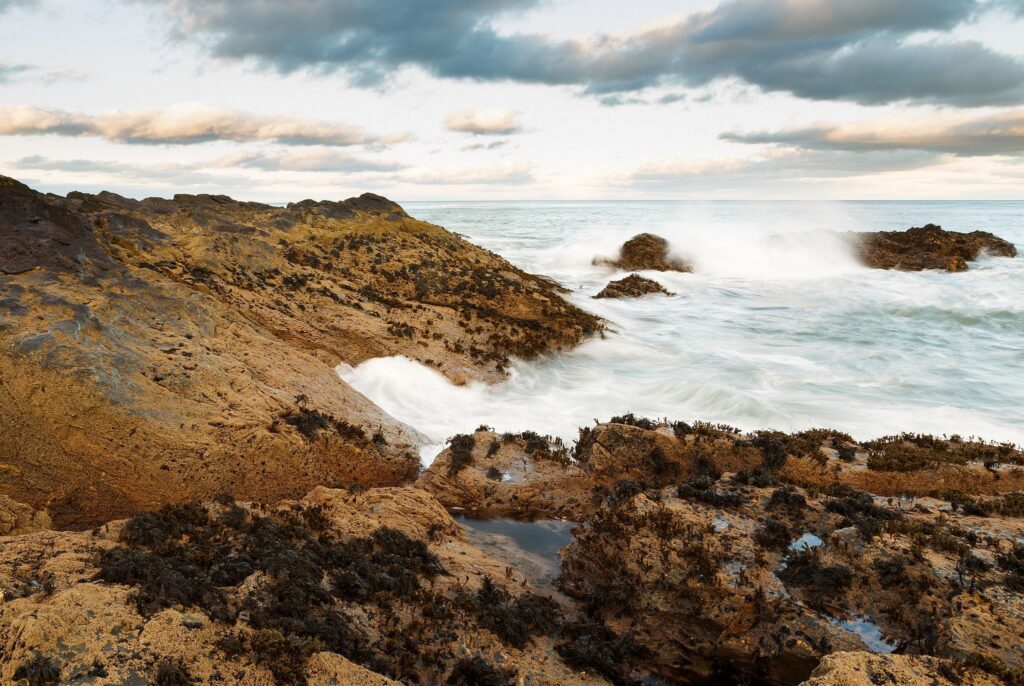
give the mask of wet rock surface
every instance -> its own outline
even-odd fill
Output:
[[[606,298],[634,298],[652,294],[674,295],[657,282],[640,276],[636,274],[632,274],[622,279],[612,281],[594,297],[599,299]]]
[[[1016,257],[1017,251],[1013,244],[990,233],[981,231],[963,233],[945,230],[934,224],[901,231],[866,232],[845,234],[854,242],[861,260],[868,266],[881,269],[897,269],[913,271],[932,269],[960,272],[968,270],[968,262],[974,261],[982,254],[1003,257]]]
[[[267,501],[300,496],[317,484],[396,484],[416,477],[418,437],[338,379],[333,367],[385,355],[407,354],[458,381],[500,379],[510,354],[526,358],[576,344],[600,328],[600,321],[563,301],[555,284],[520,270],[438,226],[412,219],[394,202],[369,194],[341,202],[302,201],[282,208],[212,195],[181,195],[135,201],[111,193],[44,195],[6,177],[0,179],[0,374],[5,392],[0,395],[0,492],[50,514],[57,526],[87,526],[166,503],[230,492],[242,498]]]
[[[614,260],[596,260],[595,263],[606,264],[628,271],[640,271],[644,270],[665,271],[692,272],[692,266],[683,260],[670,256],[669,245],[665,238],[649,233],[641,233],[631,238],[621,246],[618,258]]]
[[[634,667],[672,683],[707,683],[710,679],[749,680],[753,683],[796,684],[809,678],[824,656],[840,651],[874,651],[876,667],[894,659],[894,673],[921,666],[891,653],[937,656],[967,674],[970,666],[984,666],[977,680],[1016,678],[1024,667],[1024,622],[1016,561],[1024,547],[1023,454],[1015,446],[906,434],[857,443],[839,431],[813,430],[792,434],[767,431],[746,435],[727,426],[658,422],[628,415],[585,429],[571,448],[537,435],[498,435],[483,428],[473,435],[457,438],[417,483],[447,505],[492,515],[527,518],[561,516],[578,522],[574,542],[561,550],[560,590],[575,598],[590,618],[637,645]]]

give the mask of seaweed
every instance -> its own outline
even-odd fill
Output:
[[[621,636],[602,624],[592,621],[580,621],[567,624],[563,630],[566,640],[556,646],[555,650],[568,665],[576,669],[592,671],[606,678],[617,686],[633,686],[639,682],[631,678],[631,666],[636,659],[642,655],[642,650],[629,635]]]
[[[763,547],[770,550],[778,550],[783,551],[787,549],[793,538],[791,530],[783,523],[774,519],[768,519],[754,534],[754,540]]]
[[[450,438],[448,441],[450,448],[450,456],[447,477],[452,478],[468,466],[472,465],[474,461],[472,453],[475,446],[475,440],[473,436],[465,434],[460,434]]]
[[[451,686],[508,686],[512,683],[515,676],[514,672],[497,667],[478,656],[472,658],[460,660],[455,666],[445,683]]]
[[[746,503],[748,499],[742,493],[736,492],[720,491],[713,487],[715,483],[708,477],[702,477],[698,479],[691,479],[678,486],[676,490],[679,498],[689,500],[695,500],[719,508],[732,508],[739,507]]]
[[[528,592],[516,597],[494,583],[489,577],[485,577],[480,589],[476,593],[465,600],[465,604],[474,612],[480,625],[496,634],[502,642],[520,649],[524,648],[534,635],[548,635],[556,631],[560,625],[563,612],[560,606],[552,599]]]
[[[155,686],[190,686],[194,683],[193,680],[181,662],[169,659],[164,659],[158,665],[155,676]]]
[[[13,675],[15,680],[25,680],[28,686],[51,686],[59,683],[61,679],[61,666],[55,659],[37,653],[33,658],[17,667]]]
[[[786,584],[801,588],[805,591],[810,606],[821,611],[827,601],[835,601],[849,586],[853,580],[853,574],[850,568],[841,564],[831,565],[822,563],[817,548],[804,548],[787,557],[787,566],[777,574]]]
[[[612,417],[608,423],[628,425],[647,430],[652,430],[658,427],[657,422],[647,418],[635,416],[632,412],[623,415]]]

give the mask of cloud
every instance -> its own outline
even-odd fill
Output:
[[[258,116],[232,110],[199,105],[180,105],[161,110],[119,111],[96,115],[63,110],[33,107],[0,107],[0,135],[46,135],[100,137],[114,142],[134,144],[191,144],[225,140],[238,142],[269,141],[291,145],[326,145],[330,146],[383,145],[403,140],[406,136],[382,137],[345,124],[286,116]]]
[[[504,14],[536,9],[541,0],[305,0],[301,3],[236,0],[144,0],[165,6],[176,36],[197,41],[218,58],[249,59],[284,73],[310,67],[316,73],[344,72],[355,85],[378,86],[400,67],[416,66],[438,77],[575,86],[600,97],[661,85],[700,86],[721,78],[740,78],[767,91],[789,92],[801,97],[875,104],[903,100],[964,105],[1016,103],[1024,97],[1024,63],[973,41],[907,40],[924,31],[943,33],[998,6],[1019,11],[1021,0],[734,0],[636,33],[557,40],[541,34],[501,33],[493,25]]]
[[[863,152],[910,150],[957,155],[962,157],[1024,154],[1024,108],[985,116],[944,118],[882,120],[856,124],[824,125],[766,132],[744,133],[728,132],[721,135],[722,139],[742,143],[765,144],[812,150]]]
[[[33,70],[32,65],[18,64],[12,64],[0,63],[0,84],[4,84]],[[2,11],[2,6],[0,6],[0,11]]]
[[[401,180],[411,183],[429,185],[517,185],[530,183],[535,180],[532,168],[526,165],[508,165],[495,167],[452,169],[429,169],[414,173],[402,175]]]
[[[469,133],[477,135],[507,135],[519,133],[523,130],[520,121],[521,112],[515,109],[503,108],[460,109],[446,116],[445,125],[448,130],[455,132]]]
[[[402,170],[406,166],[392,161],[372,160],[339,153],[333,150],[304,150],[284,153],[242,153],[219,159],[216,165],[220,167],[245,167],[268,171],[312,172],[337,172],[348,173],[371,172],[389,172]]]
[[[875,151],[860,154],[825,151],[775,150],[756,158],[736,158],[697,160],[671,159],[652,162],[641,166],[618,180],[621,185],[669,189],[679,187],[715,188],[734,187],[738,191],[749,188],[752,183],[770,182],[774,183],[782,180],[844,178],[872,175],[882,173],[917,170],[940,163],[942,159],[940,155],[919,151]]]
[[[491,150],[498,149],[507,146],[509,143],[505,140],[499,140],[486,143],[480,143],[468,144],[461,147],[459,151],[468,151]]]
[[[53,83],[62,81],[83,80],[88,77],[82,72],[70,69],[54,70],[45,70],[33,65],[25,64],[10,64],[0,63],[0,84],[31,78],[36,82]]]

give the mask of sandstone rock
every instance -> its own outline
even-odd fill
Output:
[[[640,271],[644,270],[667,271],[692,272],[692,266],[682,260],[669,256],[669,244],[664,238],[650,233],[641,233],[626,241],[620,249],[619,257],[615,260],[596,260],[594,264],[608,264],[629,271]]]
[[[609,683],[597,674],[582,674],[560,658],[562,610],[532,596],[523,577],[468,544],[459,527],[432,497],[418,489],[398,488],[348,491],[320,488],[301,500],[270,507],[220,501],[209,506],[168,509],[83,533],[43,532],[0,541],[0,682],[10,683],[39,664],[59,674],[60,683],[87,683],[104,686],[132,683],[179,683],[266,686],[289,684],[384,686],[399,683],[446,683],[452,673],[501,675],[506,682],[578,686]],[[174,675],[177,681],[160,681],[161,671]]]
[[[965,233],[944,230],[940,226],[929,224],[923,227],[909,229],[904,231],[870,232],[846,234],[855,242],[861,260],[868,266],[883,269],[898,269],[914,271],[926,269],[938,269],[954,272],[967,271],[969,261],[973,261],[982,253],[1005,257],[1015,257],[1018,251],[1012,244],[988,232],[976,231]]]
[[[20,535],[48,529],[52,526],[49,516],[44,512],[37,511],[27,505],[18,502],[5,495],[0,495],[0,536]]]
[[[632,274],[622,279],[609,282],[607,286],[594,297],[599,298],[634,298],[657,293],[668,295],[673,295],[662,286],[653,280],[647,279],[636,274]]]
[[[899,655],[875,655],[863,652],[838,652],[825,657],[803,686],[998,686],[1000,680],[977,669],[967,668],[952,661],[925,656]]]
[[[111,194],[42,195],[7,177],[0,178],[0,374],[5,392],[0,397],[0,492],[50,514],[58,527],[85,527],[165,503],[229,492],[243,498],[270,501],[301,495],[317,484],[398,484],[416,477],[420,436],[394,420],[336,377],[334,366],[399,353],[431,365],[454,380],[499,380],[510,355],[527,357],[574,345],[601,327],[599,320],[567,304],[548,280],[528,274],[437,226],[411,219],[396,203],[372,194],[338,203],[305,201],[281,208],[211,195],[182,195],[133,201]]]

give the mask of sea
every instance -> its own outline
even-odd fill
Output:
[[[337,368],[341,377],[396,418],[425,435],[421,456],[427,466],[450,436],[487,425],[501,431],[531,430],[573,441],[579,428],[629,412],[645,417],[730,424],[744,430],[767,428],[790,431],[822,426],[844,430],[860,441],[901,432],[953,435],[1024,444],[1024,202],[921,201],[834,202],[674,201],[405,202],[409,214],[451,229],[527,271],[547,275],[571,290],[566,299],[606,320],[609,330],[572,350],[529,361],[514,359],[506,382],[455,386],[442,375],[406,357],[386,357]],[[904,229],[929,223],[956,231],[988,230],[1014,243],[1023,254],[1017,259],[982,257],[966,273],[884,271],[862,267],[837,232]],[[626,273],[594,262],[595,257],[614,257],[623,241],[644,231],[667,238],[674,253],[693,263],[694,273],[645,273],[675,294],[626,300],[592,298],[610,281]]]

